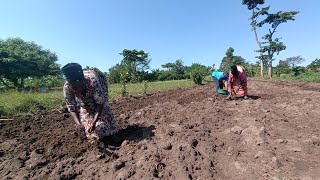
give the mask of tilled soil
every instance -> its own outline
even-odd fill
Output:
[[[248,81],[250,100],[238,99],[234,101],[224,100],[225,96],[216,96],[211,84],[192,88],[173,90],[136,97],[130,97],[110,102],[115,115],[119,120],[122,128],[117,137],[113,137],[101,144],[91,144],[81,136],[69,114],[57,111],[47,112],[34,116],[16,118],[12,121],[0,121],[0,179],[159,179],[239,179],[243,180],[268,179],[277,180],[288,179],[315,180],[320,179],[320,84],[280,81]]]

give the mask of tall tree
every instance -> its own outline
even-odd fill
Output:
[[[122,62],[126,67],[132,82],[136,82],[138,79],[138,72],[141,72],[146,70],[149,69],[149,64],[151,60],[149,58],[149,54],[144,52],[143,50],[138,51],[138,50],[135,49],[131,50],[125,49],[121,52],[123,53],[118,53],[123,56],[123,58]]]
[[[279,38],[274,38],[274,34],[279,26],[281,24],[285,23],[289,21],[294,21],[295,19],[295,15],[299,13],[298,11],[294,11],[284,12],[280,11],[276,13],[268,13],[266,18],[257,24],[258,27],[262,27],[262,26],[267,24],[271,26],[270,28],[269,26],[268,32],[263,38],[265,41],[261,43],[264,44],[262,50],[260,50],[260,52],[265,53],[267,53],[269,69],[268,72],[269,77],[272,78],[272,64],[273,58],[275,53],[279,54],[281,50],[282,51],[286,49],[286,47],[282,41],[281,43]]]
[[[260,54],[258,57],[258,58],[260,61],[260,76],[263,77],[264,75],[264,66],[265,62],[264,62],[266,58],[265,57],[262,50],[263,48],[258,36],[257,31],[258,25],[257,27],[258,19],[267,14],[267,12],[269,9],[269,7],[260,8],[257,6],[265,4],[264,3],[264,0],[242,0],[242,4],[247,6],[248,10],[249,10],[252,12],[251,16],[249,20],[251,21],[250,24],[254,33],[255,38],[256,42],[258,45]]]
[[[50,75],[56,75],[59,70],[59,66],[56,62],[58,58],[56,55],[48,50],[44,50],[41,46],[38,45],[33,42],[27,42],[19,38],[9,38],[5,40],[0,40],[0,81],[9,88],[8,82],[12,82],[15,88],[24,88],[25,79],[31,77],[40,77]]]

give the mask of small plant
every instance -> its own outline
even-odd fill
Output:
[[[127,97],[128,95],[127,87],[127,83],[124,81],[123,80],[121,91],[121,96],[123,97]]]
[[[148,85],[148,81],[144,80],[143,83],[143,94],[146,94],[147,92]]]
[[[128,80],[129,74],[128,72],[123,72],[120,74],[120,76],[121,74],[120,79],[122,83],[121,92],[121,96],[124,97],[128,96],[127,84]]]

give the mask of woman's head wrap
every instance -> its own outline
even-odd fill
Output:
[[[80,64],[76,63],[69,63],[64,66],[63,66],[61,70],[65,77],[68,82],[74,82],[83,81],[85,79],[84,76],[82,68]]]
[[[232,65],[230,68],[231,70],[231,74],[236,77],[238,77],[238,73],[237,66],[236,65]]]

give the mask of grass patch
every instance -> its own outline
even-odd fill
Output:
[[[58,91],[54,91],[49,93],[25,93],[14,91],[10,91],[12,92],[7,92],[1,93],[0,100],[0,117],[5,117],[29,113],[33,114],[38,112],[42,110],[46,110],[53,109],[58,107],[60,106],[63,99],[63,95],[62,93]]]
[[[249,79],[258,80],[289,80],[300,81],[311,82],[320,83],[320,73],[318,72],[305,72],[307,73],[302,73],[298,75],[286,74],[281,74],[280,77],[276,76],[272,76],[274,77],[271,79],[268,77],[267,76],[263,78],[259,77],[253,77]]]
[[[27,93],[14,91],[6,92],[2,92],[0,96],[0,117],[11,117],[16,115],[27,114],[25,113],[35,114],[42,110],[48,110],[60,107],[63,102],[63,97],[62,88],[57,88],[57,90],[46,93]],[[149,82],[147,85],[147,89],[143,88],[145,87],[145,83],[128,84],[128,91],[129,95],[140,95],[145,93],[149,93],[161,91],[195,86],[192,80],[175,80],[173,81],[167,81]],[[116,98],[121,97],[121,84],[109,84],[109,98],[112,99]]]
[[[171,81],[166,81],[148,82],[146,93],[158,92],[159,91],[175,89],[195,86],[195,84],[191,81],[193,80],[175,80]],[[127,88],[129,95],[139,95],[143,94],[145,90],[144,87],[144,83],[137,83],[133,84],[129,83],[128,85],[127,83]],[[122,84],[110,84],[109,87],[109,98],[114,99],[112,98],[117,98],[121,96],[121,92]]]

